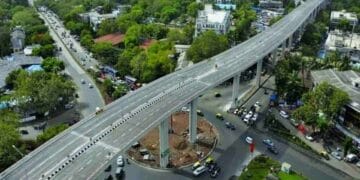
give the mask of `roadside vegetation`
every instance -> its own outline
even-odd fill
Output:
[[[306,180],[307,178],[291,170],[289,174],[281,171],[281,165],[279,162],[272,159],[271,158],[264,155],[259,155],[253,159],[242,173],[240,177],[239,176],[239,180],[258,179],[267,179],[268,176],[276,177],[280,179],[281,180]]]

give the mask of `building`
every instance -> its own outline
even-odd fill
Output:
[[[358,21],[356,14],[348,12],[347,13],[344,9],[343,11],[333,11],[331,12],[330,21],[332,26],[334,26],[338,25],[341,21],[343,19],[345,19],[349,21],[350,25],[355,25],[359,22]]]
[[[24,29],[20,26],[16,26],[13,30],[11,34],[11,40],[13,51],[13,52],[17,52],[22,51],[25,45],[25,37],[26,37]]]
[[[283,7],[283,3],[282,1],[274,0],[260,0],[259,3],[259,5],[258,6],[263,9],[282,9]]]
[[[357,144],[357,147],[360,147],[360,137],[358,132],[360,132],[360,74],[354,71],[338,71],[331,69],[326,70],[312,71],[311,74],[312,75],[313,83],[315,86],[323,82],[327,82],[332,85],[344,91],[348,94],[350,98],[350,102],[343,108],[341,114],[340,112],[339,120],[336,125],[337,129],[347,136],[352,138]]]
[[[29,66],[36,65],[41,65],[42,61],[42,59],[41,57],[33,56],[27,56],[23,54],[18,53],[14,53],[10,56],[4,57],[2,61],[0,58],[0,89],[4,90],[3,89],[5,88],[6,84],[5,80],[9,73],[17,69],[31,67]]]
[[[201,33],[208,30],[212,30],[218,34],[224,34],[228,32],[230,27],[230,13],[229,11],[221,10],[214,10],[211,4],[205,4],[205,9],[198,12],[198,16],[196,20],[195,36],[197,36]]]
[[[342,32],[338,30],[334,30],[336,31],[332,31],[329,33],[325,43],[325,48],[326,52],[333,51],[337,51],[343,55],[345,55],[349,54],[350,56],[350,60],[354,63],[360,63],[360,35],[354,33],[353,35],[350,33]]]
[[[111,13],[103,13],[103,8],[100,6],[93,9],[89,12],[79,14],[80,19],[84,22],[89,23],[95,32],[96,31],[101,23],[103,21],[107,19],[115,19],[126,10],[126,9],[130,7],[128,6],[124,5],[126,6],[118,6],[114,9],[113,9]]]

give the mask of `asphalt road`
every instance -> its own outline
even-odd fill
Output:
[[[258,59],[262,58],[269,54],[280,45],[304,23],[306,22],[309,16],[324,0],[308,0],[270,28],[239,45],[209,59],[160,78],[106,106],[103,113],[97,115],[91,114],[76,124],[38,148],[0,174],[0,179],[84,179],[93,178],[106,167],[112,158],[129,147],[135,141],[152,128],[157,126],[163,120],[169,117],[171,113],[179,109],[204,92],[214,87],[237,74],[245,70],[256,63]]]
[[[231,97],[232,86],[225,87],[221,86],[213,89],[202,96],[199,102],[199,107],[204,114],[206,119],[210,121],[216,127],[219,132],[219,142],[211,156],[215,157],[222,170],[217,179],[228,179],[234,175],[238,175],[243,168],[243,162],[250,156],[249,145],[245,142],[245,138],[249,136],[253,138],[255,143],[255,151],[265,154],[281,162],[289,162],[292,166],[293,170],[303,174],[310,179],[317,180],[328,179],[326,180],[350,179],[350,177],[334,170],[320,161],[297,151],[293,149],[287,144],[271,138],[270,139],[274,142],[280,153],[275,155],[267,151],[266,147],[261,141],[270,137],[247,126],[237,117],[223,112],[223,108],[227,105]],[[124,169],[125,173],[124,179],[133,180],[142,179],[146,180],[161,179],[172,179],[176,180],[191,179],[209,179],[209,174],[205,173],[199,177],[193,177],[190,167],[188,168],[172,170],[156,170],[140,166],[132,162],[130,164],[126,164]],[[248,108],[258,100],[262,105],[262,110],[266,111],[265,107],[269,100],[269,96],[264,94],[262,88],[244,105]],[[224,124],[227,120],[236,125],[236,130],[232,131],[226,128]],[[214,115],[218,112],[222,113],[225,117],[225,121],[218,120]],[[116,167],[116,159],[111,160],[112,168],[111,173],[115,178],[114,173]],[[104,172],[95,179],[103,179],[111,174]],[[222,93],[222,98],[214,98],[214,91]],[[249,88],[241,88],[240,94],[246,91]],[[240,87],[246,87],[250,83],[245,83]],[[272,80],[266,84],[273,83]],[[263,115],[260,121],[263,121]]]
[[[105,104],[101,94],[97,87],[94,85],[94,81],[92,79],[79,65],[66,47],[66,46],[61,39],[58,32],[62,31],[59,27],[55,31],[55,27],[59,22],[52,23],[56,17],[46,15],[43,13],[39,13],[40,17],[44,19],[45,23],[49,28],[50,34],[56,43],[58,47],[61,47],[62,51],[58,51],[57,55],[60,59],[64,61],[66,66],[65,72],[72,77],[74,82],[78,88],[77,91],[80,98],[77,99],[78,103],[77,107],[81,113],[83,117],[87,116],[95,111],[96,107],[101,107]],[[93,88],[89,88],[89,83],[93,85]],[[82,78],[85,82],[83,85],[81,82]]]

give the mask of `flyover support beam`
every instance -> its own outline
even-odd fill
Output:
[[[260,88],[261,84],[261,76],[262,70],[263,58],[260,58],[257,62],[257,66],[256,81],[256,87],[259,88]]]
[[[233,78],[233,85],[232,100],[231,107],[234,108],[236,107],[239,94],[239,89],[240,77],[240,73],[236,75]]]
[[[288,39],[288,49],[291,50],[293,42],[293,35],[290,35]]]
[[[162,121],[159,127],[160,145],[160,167],[162,168],[166,168],[169,162],[169,152],[170,154],[169,145],[169,123],[168,119],[166,119]]]
[[[196,113],[198,100],[197,98],[193,100],[190,103],[189,121],[189,141],[192,145],[193,144],[196,142],[197,136],[197,111]]]
[[[286,47],[286,39],[282,44],[282,50],[281,55],[281,59],[284,59],[285,55]]]
[[[277,53],[278,49],[277,48],[272,52],[271,57],[272,55],[272,64],[274,67],[277,63],[277,59],[278,55],[277,57],[278,54]]]

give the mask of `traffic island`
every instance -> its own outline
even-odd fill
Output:
[[[260,155],[256,157],[255,157],[243,171],[240,177],[239,176],[239,180],[256,179],[266,179],[293,180],[306,180],[307,178],[296,172],[291,169],[291,165],[285,162],[281,163],[268,157],[264,155]]]
[[[197,142],[192,145],[189,141],[189,122],[188,120],[190,115],[186,112],[178,112],[173,114],[171,119],[169,121],[169,152],[170,156],[169,161],[169,168],[173,167],[176,168],[191,165],[197,161],[204,158],[211,153],[216,144],[218,137],[218,132],[215,127],[203,118],[199,117],[197,125]],[[153,168],[160,168],[159,133],[159,128],[156,127],[147,134],[142,138],[127,151],[128,156],[134,161],[138,164]]]

